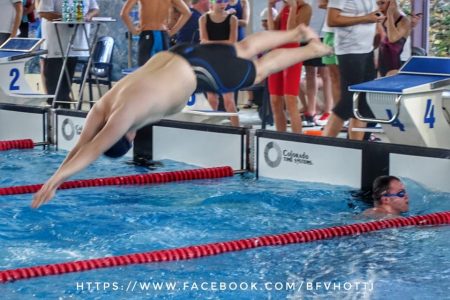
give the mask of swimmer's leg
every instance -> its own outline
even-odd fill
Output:
[[[312,39],[306,46],[295,48],[282,48],[273,50],[254,62],[256,70],[256,76],[255,83],[259,83],[271,74],[276,73],[300,62],[314,58],[323,56],[331,53],[331,48],[321,43],[319,39]]]
[[[250,59],[258,55],[288,43],[298,43],[302,40],[309,41],[309,40],[318,38],[317,34],[312,29],[302,24],[293,29],[285,31],[263,31],[252,34],[243,40],[235,44],[238,58]]]

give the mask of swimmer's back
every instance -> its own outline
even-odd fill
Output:
[[[169,16],[170,10],[172,6],[172,0],[140,0],[140,23],[142,31],[147,30],[167,30],[167,26],[166,23]]]

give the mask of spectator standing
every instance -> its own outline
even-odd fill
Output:
[[[29,24],[35,21],[34,19],[35,1],[33,0],[23,0],[22,2],[23,6],[23,10],[22,19],[21,23],[19,27],[20,32],[19,37],[23,37],[25,38],[29,36]]]
[[[261,23],[261,27],[265,30],[269,30],[268,23],[268,8],[264,8],[261,12],[260,15]],[[271,8],[272,12],[272,15],[275,20],[277,18],[278,12],[275,7],[273,7]]]
[[[377,4],[380,10],[386,17],[385,21],[377,25],[382,33],[382,35],[379,47],[379,52],[378,69],[381,76],[392,75],[396,73],[401,66],[401,54],[403,51],[404,46],[411,30],[411,23],[404,13],[399,8],[396,0],[378,0]]]
[[[328,7],[328,25],[334,28],[335,37],[334,48],[338,58],[341,82],[341,99],[334,108],[327,125],[324,130],[324,135],[333,137],[337,136],[346,120],[350,119],[348,133],[350,139],[362,140],[364,136],[364,132],[353,132],[352,128],[361,127],[366,127],[366,123],[355,119],[353,113],[353,94],[347,90],[349,86],[363,82],[373,80],[376,76],[376,72],[374,64],[373,46],[376,32],[376,23],[383,21],[385,17],[381,15],[376,6],[375,0],[329,0]],[[364,116],[374,116],[366,102],[365,96],[361,99],[359,109]]]
[[[43,72],[45,80],[45,84],[48,94],[55,94],[64,59],[63,57],[70,38],[74,29],[74,25],[65,25],[67,24],[56,25],[51,22],[57,19],[61,19],[62,15],[62,4],[63,0],[41,0],[38,9],[39,14],[42,19],[42,35],[45,40],[43,45],[48,51],[47,55],[44,60],[43,67]],[[71,80],[74,74],[78,56],[79,57],[89,56],[88,51],[78,51],[71,49],[69,55],[67,62],[67,69]],[[99,7],[96,0],[83,0],[84,19],[89,22],[93,17],[99,14]],[[54,99],[61,101],[71,102],[73,100],[70,98],[71,88],[65,75],[64,76],[58,93]],[[82,28],[78,28],[73,45],[73,49],[87,49],[87,42]],[[57,38],[55,26],[58,26],[58,31],[60,36],[63,49],[60,49]],[[70,103],[59,103],[57,106],[65,108],[70,108]],[[89,35],[90,27],[88,23],[84,25]],[[53,105],[53,98],[47,100],[48,105]]]
[[[19,27],[21,22],[23,9],[22,0],[0,0],[0,45],[4,43],[8,38],[17,36]]]
[[[298,106],[299,98],[298,99],[299,91],[301,70],[302,64],[300,63],[283,70],[284,71],[271,75],[268,80],[269,91],[275,126],[277,131],[286,131],[287,127],[287,121],[285,113],[286,108],[290,118],[292,132],[301,133],[302,127]],[[273,17],[272,9],[278,0],[268,0],[268,26],[270,30],[289,30],[294,28],[301,24],[308,25],[312,15],[311,7],[303,0],[288,0],[284,5],[276,18]],[[299,47],[299,43],[289,43],[280,48],[294,48]]]
[[[189,7],[191,12],[191,16],[185,25],[181,28],[176,37],[176,43],[188,43],[197,44],[200,42],[199,25],[199,20],[202,15],[209,11],[209,0],[186,0],[186,3]]]
[[[237,42],[238,19],[233,15],[225,11],[229,0],[214,0],[212,3],[210,12],[202,16],[199,21],[201,43],[218,43],[233,44]],[[224,105],[226,112],[237,112],[236,105],[234,101],[234,92],[223,94]],[[208,92],[207,97],[212,109],[217,110],[219,106],[219,102],[218,95],[213,93]],[[230,119],[232,126],[239,126],[239,120],[238,116],[232,116]]]
[[[244,39],[246,35],[246,29],[249,23],[250,15],[250,6],[247,0],[230,0],[226,8],[227,12],[231,14],[235,15],[238,20],[238,33],[237,40],[240,41]]]
[[[302,120],[302,126],[312,126],[317,125],[322,126],[326,125],[329,116],[333,107],[333,100],[330,75],[328,70],[322,62],[322,58],[316,58],[304,62],[306,77],[306,106]],[[312,17],[310,23],[310,27],[319,34],[322,41],[323,37],[322,29],[325,23],[326,11],[320,9],[318,3],[312,1]],[[322,81],[322,85],[324,102],[323,112],[320,117],[316,116],[318,85],[318,73]]]
[[[332,90],[333,106],[337,104],[341,97],[340,92],[340,77],[337,57],[335,53],[322,57],[322,63],[325,65],[329,72],[331,83]],[[330,47],[334,49],[334,32],[333,28],[328,26],[328,10],[327,12],[328,4],[328,0],[319,0],[319,8],[323,9],[327,11],[326,13],[324,25],[322,29],[323,35],[323,43]],[[329,115],[327,121],[324,125],[328,122]]]
[[[139,35],[138,58],[138,65],[141,66],[147,62],[153,55],[161,51],[169,49],[169,38],[175,35],[190,18],[191,13],[187,5],[181,0],[127,0],[124,4],[120,13],[121,18],[127,27],[129,32],[133,35]],[[139,4],[139,23],[136,27],[129,15],[135,4]],[[176,9],[180,15],[172,28],[168,28],[167,22],[169,18],[172,9]]]
[[[238,20],[238,35],[237,40],[240,41],[244,39],[246,35],[246,30],[249,23],[250,17],[250,5],[247,0],[230,0],[227,6],[226,10],[231,14],[235,15]],[[247,103],[242,108],[250,108],[253,106],[254,96],[253,91],[247,91]],[[237,96],[235,100],[237,103]],[[236,94],[237,95],[238,91]]]

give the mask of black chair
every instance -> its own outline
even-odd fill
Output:
[[[86,83],[88,83],[89,87],[89,99],[92,107],[93,97],[92,84],[98,84],[107,85],[110,90],[112,86],[112,72],[113,66],[111,62],[114,45],[114,38],[107,36],[101,36],[97,41],[96,46],[94,52],[92,56],[92,64],[90,70],[87,75]],[[81,83],[84,76],[86,72],[87,65],[87,61],[80,61],[79,59],[78,63],[82,65],[81,76],[74,78],[73,82],[80,84],[80,94],[81,92]]]

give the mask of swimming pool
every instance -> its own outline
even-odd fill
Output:
[[[179,247],[360,222],[365,221],[357,215],[368,206],[351,196],[350,188],[345,187],[263,179],[256,180],[251,175],[228,178],[139,186],[104,187],[59,191],[56,198],[42,209],[34,210],[29,208],[31,195],[4,196],[0,198],[0,270],[6,269]],[[0,293],[7,299],[124,299],[160,298],[177,299],[327,299],[331,298],[404,299],[444,299],[449,293],[450,266],[449,227],[436,227],[395,229],[365,234],[357,237],[345,237],[303,244],[255,249],[192,260],[128,266],[26,280],[0,285]],[[44,182],[51,175],[65,156],[64,152],[33,150],[0,152],[0,187]],[[411,215],[450,210],[450,194],[431,192],[415,183],[406,181],[410,197]],[[91,178],[149,172],[145,168],[128,165],[122,160],[114,162],[103,158],[75,178]],[[194,168],[177,162],[164,161],[164,167],[156,171]]]

